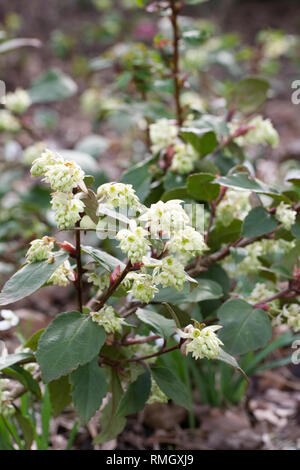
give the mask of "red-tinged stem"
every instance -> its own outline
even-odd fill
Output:
[[[76,248],[76,254],[77,272],[76,289],[77,291],[78,309],[82,314],[83,309],[82,290],[82,279],[83,273],[81,257],[81,235],[80,230],[76,230],[75,232]],[[77,224],[75,225],[77,225],[81,222],[77,222]]]
[[[180,35],[178,25],[178,12],[179,10],[177,4],[177,0],[170,0],[171,16],[171,20],[173,32],[173,64],[172,62],[173,69],[174,91],[174,97],[176,109],[177,121],[179,127],[181,127],[183,121],[181,104],[180,103],[180,97],[181,85],[180,81],[179,58],[179,45]]]

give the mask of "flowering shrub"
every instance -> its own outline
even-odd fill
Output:
[[[200,62],[198,52],[201,39],[195,30],[182,30],[179,18],[183,2],[171,1],[137,2],[162,18],[161,30],[168,23],[166,37],[159,35],[155,38],[156,49],[149,51],[147,47],[131,46],[119,59],[129,74],[128,80],[147,106],[148,94],[157,93],[162,81],[168,90],[164,113],[145,110],[138,128],[144,132],[147,158],[127,170],[119,182],[95,183],[95,178],[65,153],[50,149],[39,141],[27,148],[24,157],[34,179],[39,178],[50,191],[49,198],[57,229],[74,235],[74,243],[60,241],[56,233],[31,240],[23,266],[6,282],[0,295],[0,305],[5,306],[24,298],[46,285],[65,286],[73,284],[76,291],[77,304],[73,311],[59,314],[45,330],[40,330],[14,354],[2,354],[0,369],[9,377],[20,381],[23,387],[16,391],[5,378],[0,381],[0,410],[4,417],[19,413],[13,402],[28,391],[41,400],[41,382],[57,415],[72,401],[83,423],[87,423],[101,407],[101,432],[94,440],[100,444],[117,436],[124,428],[127,415],[140,411],[147,404],[172,400],[188,409],[192,407],[191,392],[177,368],[172,369],[166,357],[172,357],[177,364],[184,356],[189,361],[218,361],[228,364],[245,376],[239,362],[247,354],[265,347],[272,338],[272,327],[283,325],[295,332],[300,332],[299,212],[300,208],[299,175],[287,176],[285,183],[269,185],[255,177],[255,160],[248,158],[260,146],[277,147],[279,137],[270,120],[256,113],[266,99],[269,84],[264,78],[251,77],[237,81],[225,92],[222,106],[215,112],[202,106],[202,97],[195,91],[185,91],[194,81],[182,72],[184,66]],[[0,119],[0,128],[15,133],[24,126],[18,116],[27,110],[35,94],[17,89],[8,99]],[[82,98],[84,110],[97,109],[98,117],[120,111],[120,102],[111,99],[94,107],[95,91],[88,90]],[[273,58],[286,52],[282,44],[273,49],[266,35],[261,39],[266,56]],[[2,313],[3,320],[15,325],[13,316]],[[214,49],[215,44],[206,45],[205,54]],[[197,4],[197,0],[186,0],[186,4]]]

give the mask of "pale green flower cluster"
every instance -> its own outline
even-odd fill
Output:
[[[169,120],[165,118],[162,118],[157,121],[149,126],[150,134],[151,146],[151,150],[153,154],[155,154],[164,150],[173,145],[176,140],[178,136],[178,129],[174,121]]]
[[[161,234],[168,236],[172,235],[180,230],[184,229],[189,221],[189,217],[181,206],[181,200],[174,200],[176,199],[165,202],[160,201],[155,204],[153,204],[140,216],[140,220],[146,222],[146,227],[150,229],[151,236],[156,239]]]
[[[18,88],[13,92],[7,93],[6,96],[6,100],[5,105],[8,110],[12,112],[17,114],[21,114],[25,112],[30,106],[32,103],[31,99],[27,91],[23,89],[19,88]]]
[[[47,283],[49,285],[67,286],[70,282],[74,282],[76,278],[74,272],[71,268],[69,261],[65,261],[63,264],[56,269],[49,279]]]
[[[27,263],[31,263],[46,260],[50,258],[52,254],[52,251],[54,247],[54,239],[50,237],[46,236],[45,236],[41,239],[37,239],[30,242],[30,247],[27,252],[26,257],[26,261]]]
[[[264,283],[256,283],[255,287],[251,293],[246,299],[249,303],[254,304],[258,303],[276,294],[276,290],[275,285],[273,288],[268,286]],[[272,310],[277,311],[280,303],[278,299],[276,299],[272,301],[267,303],[268,306],[272,308]]]
[[[23,153],[24,164],[27,165],[32,165],[33,161],[39,158],[41,154],[45,151],[45,144],[42,142],[38,142],[26,148]]]
[[[100,202],[104,202],[109,204],[113,206],[114,208],[119,207],[128,207],[134,209],[139,209],[141,205],[133,187],[129,184],[117,183],[106,183],[98,187],[97,194]]]
[[[200,97],[198,93],[190,91],[188,91],[181,94],[180,101],[182,106],[185,106],[193,110],[200,112],[205,112],[206,108],[205,101]]]
[[[229,226],[231,222],[235,219],[244,220],[248,213],[251,209],[251,205],[249,201],[250,191],[237,191],[232,189],[228,189],[225,195],[221,201],[218,205],[216,211],[217,220],[225,226]]]
[[[153,279],[155,284],[160,284],[164,287],[171,286],[178,290],[182,290],[185,282],[186,282],[186,274],[184,268],[182,264],[172,256],[168,256],[163,259],[160,265],[153,270]]]
[[[15,410],[12,404],[12,399],[11,392],[7,390],[7,387],[9,383],[9,379],[0,379],[0,415],[3,415],[4,417],[8,417],[14,414]]]
[[[83,193],[78,193],[74,195],[70,192],[71,193],[60,192],[53,193],[51,201],[52,208],[55,212],[55,218],[58,228],[62,229],[71,228],[75,226],[76,222],[80,220],[80,214],[84,212],[85,205],[81,199]]]
[[[292,209],[289,205],[284,203],[285,202],[282,202],[277,206],[275,216],[277,220],[281,223],[286,230],[290,230],[292,225],[294,224],[296,220],[297,212]]]
[[[291,35],[286,35],[280,31],[263,31],[260,35],[260,40],[263,45],[263,54],[266,58],[271,59],[276,59],[284,55],[288,54],[293,47],[297,44],[297,40],[295,36]]]
[[[87,191],[83,180],[85,175],[82,169],[73,161],[66,161],[58,154],[48,149],[46,149],[39,158],[35,159],[32,165],[31,174],[34,177],[44,176],[44,181],[50,184],[51,188],[55,191],[52,195],[52,207],[55,212],[55,218],[59,229],[73,228],[80,219],[80,213],[84,212],[84,204],[81,200],[83,193],[73,194],[73,189],[80,187],[83,191]]]
[[[87,282],[91,283],[97,288],[102,291],[110,286],[110,274],[107,272],[103,273],[105,274],[99,275],[94,272],[90,272],[86,274],[87,278]]]
[[[168,402],[168,398],[165,394],[159,387],[154,379],[152,377],[151,382],[151,390],[150,395],[147,401],[147,404],[160,403],[166,403]]]
[[[141,261],[141,260],[147,253],[149,249],[150,243],[148,239],[149,233],[141,227],[134,225],[129,229],[124,229],[120,230],[116,236],[116,239],[120,241],[120,249],[127,254],[128,257],[133,264]]]
[[[176,330],[179,336],[185,340],[180,350],[185,354],[191,353],[194,359],[200,359],[206,358],[211,359],[215,359],[221,354],[220,345],[223,345],[222,341],[219,339],[215,333],[218,329],[223,328],[219,325],[214,325],[202,328],[203,329],[196,328],[192,325],[188,325],[183,331],[178,329]]]
[[[250,130],[244,135],[235,138],[235,142],[240,146],[265,144],[275,148],[279,143],[279,136],[270,119],[265,119],[261,116],[256,116],[247,123]],[[235,123],[228,123],[230,134],[234,134],[239,127],[239,124]]]
[[[170,168],[173,171],[180,174],[186,174],[192,172],[194,168],[196,162],[198,158],[198,156],[193,147],[189,144],[187,144],[182,141],[178,141],[174,146],[174,154]]]
[[[300,331],[300,305],[295,303],[291,303],[293,304],[287,304],[283,306],[283,310],[282,315],[286,318],[288,326],[292,328],[296,333]]]
[[[183,255],[183,260],[186,261],[192,257],[200,254],[209,248],[205,244],[203,235],[195,230],[193,227],[187,226],[186,228],[175,233],[171,240],[166,243],[166,248],[169,252],[178,254],[179,255]]]
[[[109,306],[105,306],[96,312],[91,312],[91,316],[93,321],[97,323],[104,328],[107,334],[114,333],[120,333],[122,330],[122,326],[125,321],[125,319],[118,316],[113,307]]]
[[[142,273],[130,273],[127,277],[133,280],[131,289],[128,293],[132,295],[136,299],[149,304],[150,300],[155,296],[155,294],[159,291],[153,283],[153,279],[151,275]]]
[[[21,128],[21,126],[19,120],[8,111],[9,110],[3,109],[1,110],[0,111],[0,131],[13,132],[18,132]]]

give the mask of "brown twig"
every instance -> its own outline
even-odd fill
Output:
[[[117,288],[121,283],[129,272],[133,270],[133,267],[130,261],[128,261],[127,265],[114,282],[113,281],[107,290],[100,298],[98,302],[99,302],[99,309],[101,309],[112,294]],[[97,301],[97,300],[98,299],[94,300]]]
[[[181,127],[183,122],[182,111],[180,100],[180,92],[181,90],[179,64],[179,43],[180,37],[178,25],[178,13],[179,9],[176,0],[170,0],[171,16],[170,18],[172,26],[173,32],[173,56],[172,65],[173,69],[174,91],[174,97],[176,109],[177,121],[179,127]]]

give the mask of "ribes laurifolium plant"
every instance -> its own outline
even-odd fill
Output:
[[[31,157],[31,177],[40,181],[52,191],[49,200],[58,232],[45,234],[29,243],[24,265],[6,282],[0,295],[0,306],[9,305],[48,285],[63,286],[74,285],[74,310],[59,314],[45,330],[38,331],[13,355],[3,349],[0,367],[5,376],[0,383],[1,431],[10,446],[11,436],[5,432],[5,423],[19,415],[18,400],[25,392],[41,399],[41,383],[54,413],[59,413],[72,402],[82,422],[87,423],[100,408],[101,433],[94,440],[100,444],[114,438],[124,429],[127,415],[140,411],[148,404],[171,400],[190,410],[192,406],[190,388],[179,364],[185,364],[196,383],[206,369],[218,362],[228,364],[244,375],[240,362],[251,375],[261,359],[277,346],[288,344],[300,329],[299,220],[299,174],[287,175],[285,183],[267,184],[255,176],[255,152],[278,146],[279,137],[270,120],[257,112],[265,100],[269,86],[265,79],[254,75],[226,86],[226,96],[219,105],[203,111],[195,86],[196,69],[187,74],[184,69],[187,53],[184,38],[198,36],[182,30],[180,15],[183,2],[171,1],[137,2],[149,12],[162,16],[169,35],[156,38],[159,49],[151,51],[139,45],[122,58],[128,80],[139,94],[141,109],[146,111],[139,129],[144,131],[146,159],[129,169],[118,182],[99,184],[69,155],[47,148],[36,148]],[[160,76],[160,86],[168,84],[169,92],[162,106],[168,111],[161,116],[149,112],[152,98],[158,91],[153,86],[154,73]],[[26,102],[24,92],[18,91],[7,102],[6,112],[21,113]],[[272,328],[282,324],[291,331],[283,340],[271,343]],[[73,235],[74,242],[60,242],[59,231]],[[13,322],[15,317],[5,311],[4,321]],[[242,374],[235,382],[238,392],[244,378]],[[19,380],[23,386],[15,388],[13,380]],[[202,3],[192,0],[185,4]],[[260,360],[254,355],[259,350]]]

